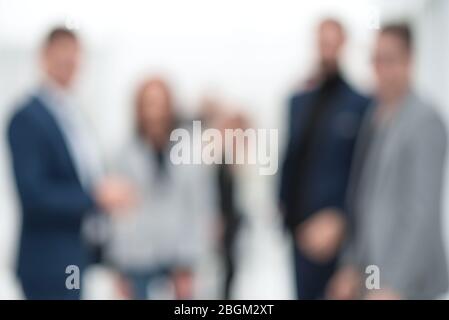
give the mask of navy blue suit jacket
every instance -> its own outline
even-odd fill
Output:
[[[369,104],[369,100],[355,92],[345,81],[341,79],[323,120],[318,128],[319,135],[314,137],[311,160],[306,169],[304,185],[302,189],[307,194],[292,198],[289,194],[293,186],[291,177],[296,165],[294,155],[300,143],[308,114],[314,105],[318,90],[313,90],[303,93],[296,93],[291,99],[289,105],[289,140],[284,162],[282,166],[280,186],[280,202],[281,208],[292,208],[290,201],[294,201],[301,196],[303,200],[302,205],[303,212],[291,212],[284,210],[287,227],[293,228],[321,209],[331,207],[344,210],[346,194],[355,142],[363,116]]]
[[[38,97],[33,97],[13,115],[8,128],[8,136],[16,184],[23,218],[18,257],[17,272],[27,298],[37,299],[54,298],[60,299],[77,297],[77,294],[66,289],[65,282],[67,276],[65,272],[68,265],[77,265],[82,272],[88,261],[87,252],[81,236],[81,225],[84,215],[94,210],[95,206],[93,199],[82,187],[60,128],[52,115]]]

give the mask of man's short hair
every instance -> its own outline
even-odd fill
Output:
[[[62,27],[58,26],[58,27],[53,28],[48,34],[45,39],[44,43],[45,47],[50,45],[56,41],[64,38],[71,39],[77,42],[78,38],[77,34],[73,31],[64,27]]]
[[[318,26],[321,27],[325,25],[331,25],[339,30],[339,31],[343,36],[347,33],[346,32],[344,25],[343,26],[342,22],[335,18],[331,17],[328,17],[322,20],[321,20]]]
[[[409,25],[404,23],[402,24],[392,24],[386,25],[382,27],[380,33],[383,34],[387,34],[392,35],[396,37],[402,41],[405,47],[408,52],[412,52],[413,50],[413,36],[412,31]]]

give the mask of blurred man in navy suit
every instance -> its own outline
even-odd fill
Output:
[[[325,286],[335,269],[341,243],[344,237],[346,222],[344,204],[354,146],[362,118],[369,101],[354,91],[344,79],[339,66],[339,59],[345,40],[345,33],[341,23],[332,19],[327,19],[320,24],[318,31],[319,69],[316,76],[310,81],[306,91],[294,94],[290,101],[289,110],[289,140],[281,175],[280,196],[280,204],[287,226],[293,237],[297,295],[299,299],[318,299],[323,298]]]
[[[113,212],[131,203],[131,189],[124,183],[116,179],[102,177],[101,166],[96,148],[70,93],[70,89],[80,62],[80,43],[75,33],[64,28],[55,28],[47,37],[42,50],[42,62],[44,78],[38,89],[14,114],[9,125],[8,136],[15,178],[22,214],[22,227],[20,239],[17,271],[26,299],[80,299],[80,290],[66,286],[67,270],[74,271],[68,266],[77,266],[81,275],[88,263],[88,255],[81,233],[81,227],[85,218],[100,211]]]

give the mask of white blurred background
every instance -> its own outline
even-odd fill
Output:
[[[302,1],[296,0],[158,0],[38,0],[0,0],[0,131],[4,132],[6,122],[13,107],[39,80],[37,55],[40,43],[49,28],[62,23],[79,31],[84,42],[85,62],[79,82],[79,93],[98,133],[106,158],[112,155],[129,134],[133,94],[137,83],[145,75],[155,73],[165,75],[174,87],[179,108],[188,115],[196,111],[203,94],[211,93],[221,96],[246,112],[255,126],[282,129],[286,98],[293,88],[309,74],[314,61],[314,27],[321,16],[337,17],[345,24],[349,37],[344,66],[346,75],[352,84],[365,93],[370,92],[371,78],[369,61],[373,34],[378,23],[398,19],[411,21],[417,33],[417,57],[416,82],[418,90],[437,105],[445,117],[449,120],[449,61],[449,2],[445,0],[327,0]],[[235,298],[263,298],[280,299],[293,297],[292,279],[288,257],[288,244],[281,233],[275,207],[275,178],[250,177],[246,182],[245,208],[252,222],[251,232],[245,236],[241,259],[242,263],[234,293]],[[0,298],[21,298],[21,293],[13,274],[19,220],[4,138],[0,142]],[[91,276],[96,285],[86,293],[88,298],[108,298],[108,274],[98,271]]]

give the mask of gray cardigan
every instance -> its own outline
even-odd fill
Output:
[[[441,200],[446,149],[446,129],[436,112],[413,94],[409,94],[393,120],[385,127],[376,129],[359,174],[357,187],[350,190],[350,199],[353,199],[354,229],[344,257],[345,262],[355,264],[364,272],[366,267],[373,264],[379,266],[381,287],[388,287],[400,293],[403,297],[412,299],[427,298],[434,298],[448,290],[448,273],[442,233],[442,222]],[[360,150],[366,142],[361,136],[356,149]],[[372,118],[369,114],[362,131],[367,127]]]
[[[203,252],[204,242],[204,235],[211,213],[211,206],[208,200],[208,183],[207,174],[201,166],[185,165],[175,165],[171,163],[168,150],[166,156],[165,172],[161,173],[158,169],[154,152],[144,141],[135,138],[126,146],[121,154],[118,169],[119,173],[127,178],[138,191],[138,205],[125,215],[112,218],[112,236],[107,251],[109,259],[122,271],[150,271],[157,270],[162,267],[193,266]]]

